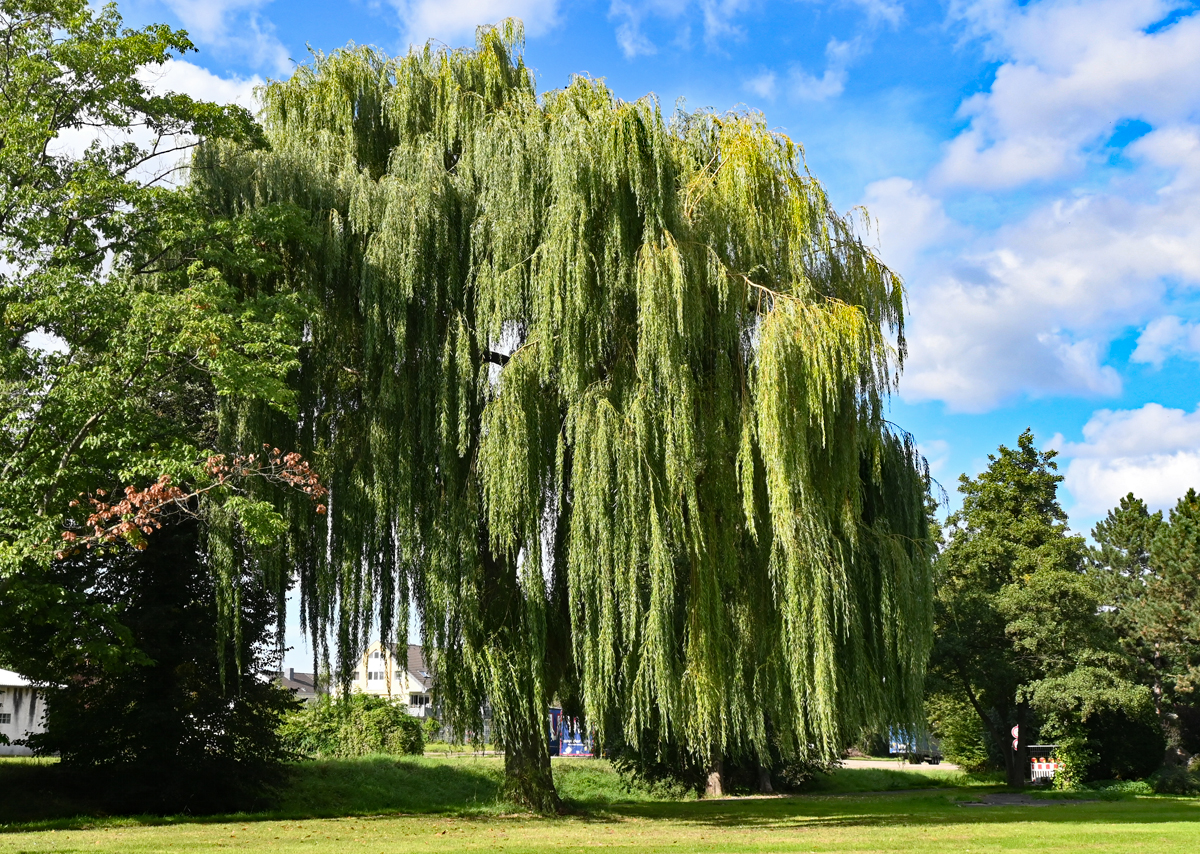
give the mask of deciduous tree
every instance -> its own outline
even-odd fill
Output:
[[[82,0],[0,0],[0,482],[0,637],[22,631],[17,614],[52,619],[66,594],[49,570],[55,555],[91,545],[93,498],[112,507],[155,488],[205,496],[204,506],[218,511],[224,524],[267,536],[284,521],[267,493],[229,478],[222,483],[208,464],[213,454],[261,453],[261,439],[221,445],[216,400],[231,393],[287,411],[295,402],[285,378],[295,365],[305,311],[292,282],[304,269],[305,223],[285,207],[263,206],[237,219],[215,217],[182,182],[182,160],[201,139],[228,139],[251,147],[262,144],[262,131],[244,108],[213,105],[149,87],[145,76],[193,47],[184,33],[162,26],[126,30],[112,4],[97,10]],[[62,633],[83,645],[65,653],[94,658],[123,652],[109,641],[119,621],[113,608],[100,602],[86,616],[97,632],[79,637],[75,623]],[[104,528],[135,544],[150,525],[132,523],[149,504],[104,518]],[[0,662],[26,672],[45,662],[15,659],[17,648],[0,640]],[[271,562],[266,584],[284,589],[287,576]]]
[[[322,309],[309,326],[296,386],[300,417],[289,423],[260,406],[237,409],[239,430],[300,450],[331,478],[331,521],[293,527],[306,623],[319,636],[336,635],[341,673],[347,677],[371,631],[406,639],[410,598],[415,601],[448,723],[472,730],[486,699],[503,748],[510,796],[539,810],[557,808],[546,744],[546,703],[557,693],[578,690],[587,721],[621,720],[626,741],[651,750],[660,731],[717,772],[723,757],[765,755],[769,722],[786,754],[831,757],[862,728],[918,717],[931,609],[925,467],[912,441],[883,418],[905,352],[902,284],[866,245],[856,224],[836,212],[793,143],[755,113],[663,113],[655,98],[621,101],[600,81],[577,76],[563,89],[538,94],[521,54],[519,24],[480,29],[476,50],[427,47],[395,60],[363,47],[321,55],[263,93],[269,151],[209,145],[196,158],[196,178],[229,215],[279,203],[301,207],[325,226],[310,293]]]

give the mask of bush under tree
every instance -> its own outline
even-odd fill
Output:
[[[284,722],[281,733],[285,745],[297,755],[312,758],[344,758],[377,754],[400,755],[421,755],[424,750],[425,737],[420,720],[410,715],[397,703],[385,698],[356,693],[337,700],[324,696],[313,703],[293,711]]]

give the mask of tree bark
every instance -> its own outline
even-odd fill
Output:
[[[1027,752],[1027,729],[1028,709],[1027,704],[1022,702],[1017,705],[1015,718],[1018,729],[1016,749],[1013,749],[1011,734],[1008,740],[1004,744],[1006,764],[1006,782],[1009,787],[1020,788],[1026,784]]]
[[[1013,749],[1010,723],[1008,731],[996,724],[1005,720],[998,711],[994,718],[985,711],[973,690],[970,682],[965,676],[961,667],[959,677],[969,700],[986,729],[990,731],[994,740],[1001,750],[1005,760],[1006,784],[1012,787],[1019,788],[1025,786],[1025,775],[1028,764],[1025,758],[1027,751],[1027,731],[1026,723],[1028,707],[1026,703],[1018,703],[1016,709],[1016,723],[1018,727],[1018,739],[1017,750]]]
[[[544,693],[538,686],[544,684],[545,662],[536,658],[528,648],[529,638],[523,630],[528,618],[527,606],[517,582],[516,567],[490,551],[485,527],[480,527],[480,538],[484,569],[483,626],[492,649],[489,657],[495,662],[491,669],[488,689],[493,702],[494,724],[499,741],[505,752],[504,796],[517,805],[542,814],[561,814],[563,806],[553,784],[549,753],[548,706]]]
[[[723,780],[723,760],[722,755],[718,752],[714,751],[712,757],[707,777],[705,792],[705,797],[721,797],[725,795]]]
[[[547,723],[539,720],[535,726],[513,726],[504,734],[505,768],[504,795],[516,804],[541,814],[560,814],[564,811],[562,802],[555,789],[552,776],[547,735]]]

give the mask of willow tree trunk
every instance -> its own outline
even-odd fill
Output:
[[[563,812],[563,806],[554,786],[551,769],[547,729],[544,720],[511,721],[500,736],[505,754],[505,772],[504,795],[518,805],[542,814],[554,814]]]
[[[755,760],[758,785],[758,790],[760,794],[775,794],[771,780],[770,768],[759,760]]]
[[[545,653],[536,651],[539,645],[533,638],[544,621],[531,614],[538,604],[529,600],[518,579],[519,569],[511,560],[491,550],[487,528],[481,525],[478,533],[484,580],[481,627],[487,639],[487,658],[493,662],[488,688],[493,708],[496,737],[505,754],[504,795],[515,804],[542,814],[562,812],[562,803],[554,787],[549,756],[548,705],[545,693]]]
[[[705,797],[722,797],[725,793],[724,789],[723,768],[723,756],[718,752],[714,751],[710,763],[706,782]]]

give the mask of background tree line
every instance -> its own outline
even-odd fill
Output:
[[[1093,545],[1070,533],[1057,497],[1056,453],[1038,451],[1028,430],[1013,449],[1002,446],[979,477],[960,477],[961,509],[950,515],[936,563],[935,643],[930,664],[927,705],[932,726],[942,737],[947,755],[969,767],[1003,766],[1012,785],[1022,783],[1028,762],[1026,744],[1058,743],[1059,785],[1067,786],[1097,779],[1144,777],[1159,769],[1158,786],[1167,789],[1190,789],[1197,782],[1187,772],[1187,763],[1200,749],[1199,698],[1193,693],[1200,639],[1197,607],[1200,590],[1199,502],[1194,489],[1187,493],[1165,519],[1130,493],[1092,530]],[[1018,749],[1013,749],[1010,727],[1019,726]]]

